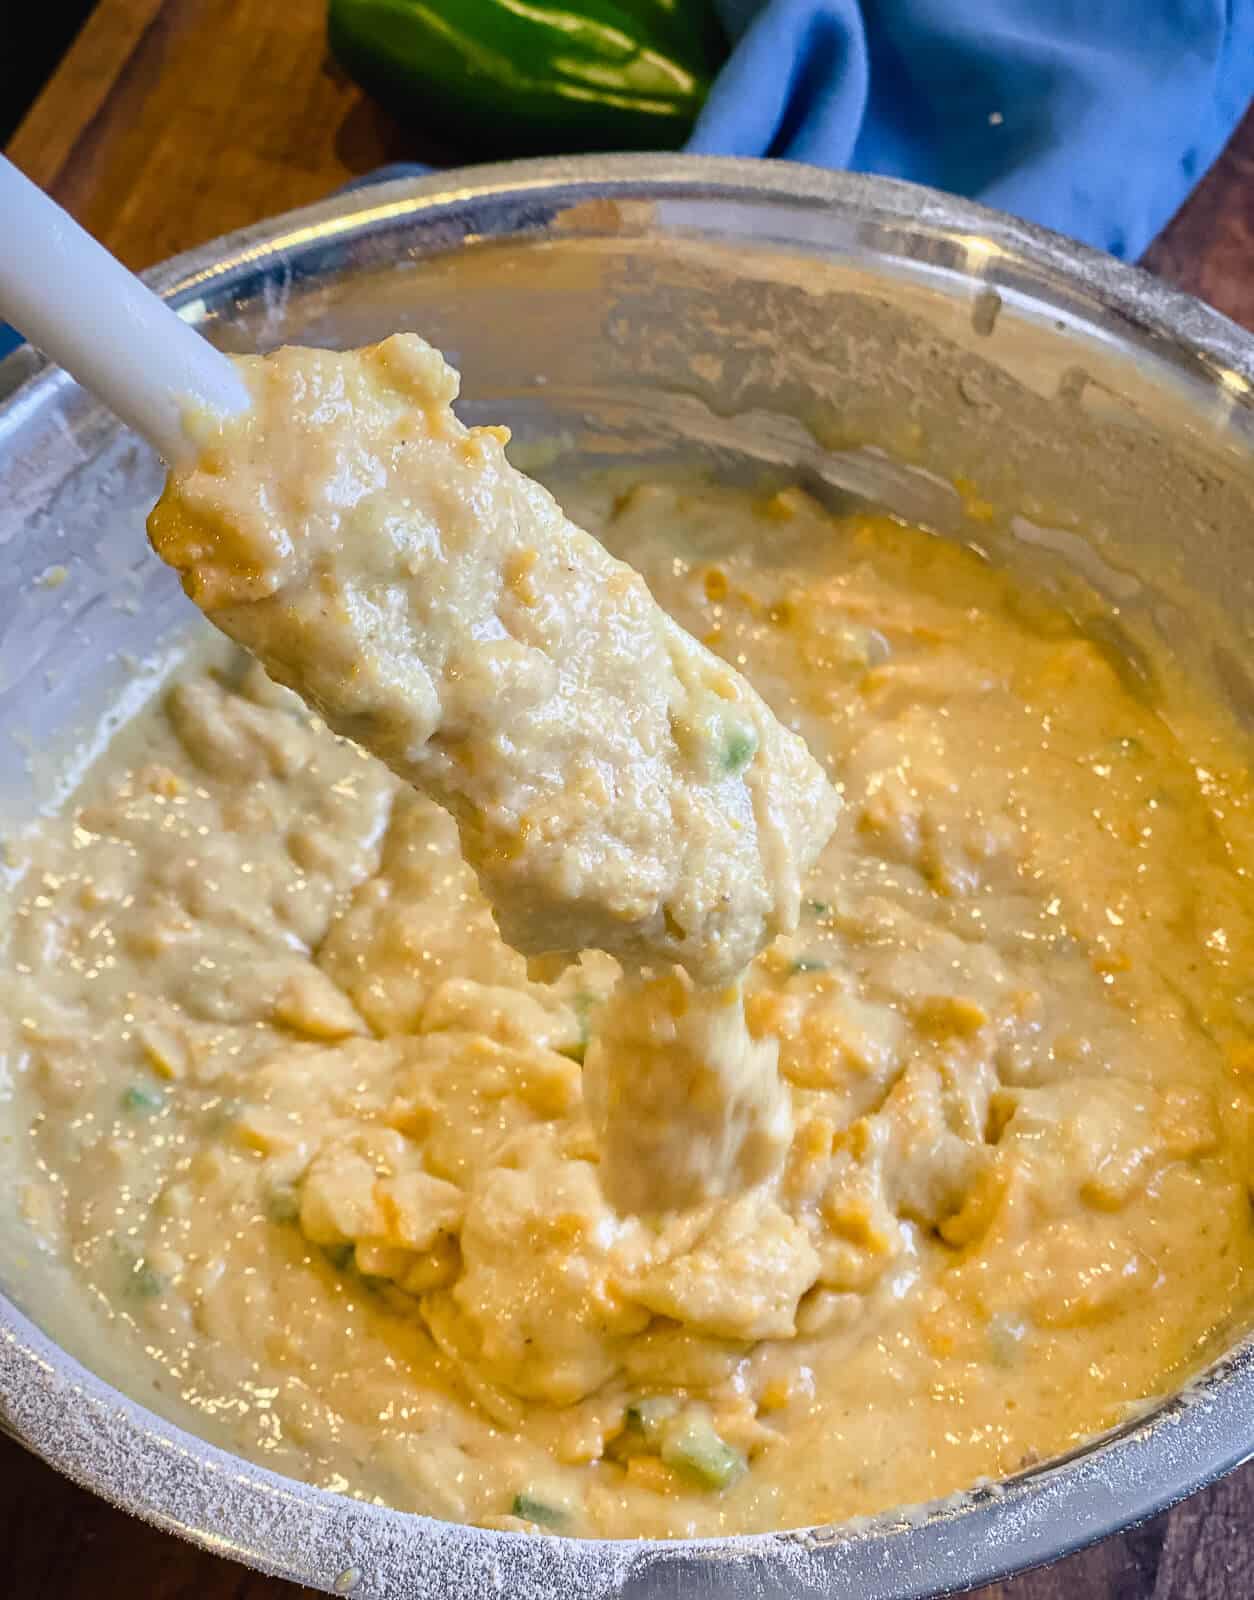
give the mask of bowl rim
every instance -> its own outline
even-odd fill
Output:
[[[920,1507],[902,1508],[830,1528],[676,1541],[578,1540],[488,1531],[377,1506],[289,1479],[196,1437],[94,1376],[0,1294],[0,1421],[12,1435],[76,1482],[156,1525],[256,1567],[334,1593],[395,1598],[503,1591],[516,1600],[540,1600],[574,1584],[591,1599],[675,1595],[704,1575],[760,1596],[895,1597],[908,1600],[975,1587],[1058,1558],[1158,1512],[1254,1455],[1254,1431],[1242,1419],[1254,1409],[1254,1336],[1248,1336],[1175,1395],[1057,1462]],[[209,292],[278,270],[301,249],[364,235],[406,216],[433,222],[476,205],[535,200],[567,207],[583,199],[708,200],[802,204],[940,232],[981,234],[1021,262],[1079,290],[1224,393],[1236,408],[1254,410],[1254,339],[1224,316],[1141,270],[1032,224],[906,182],[772,161],[679,155],[584,157],[498,163],[382,182],[276,217],[181,254],[142,275],[195,322]],[[25,347],[0,364],[0,449],[5,418],[46,401],[68,377]]]

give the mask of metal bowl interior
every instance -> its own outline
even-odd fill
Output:
[[[1109,259],[1000,216],[909,186],[772,163],[615,157],[488,167],[364,190],[211,245],[149,275],[190,320],[227,348],[360,343],[400,328],[418,328],[462,368],[466,419],[510,422],[527,465],[560,475],[568,462],[697,462],[726,477],[784,473],[831,501],[875,501],[950,537],[973,537],[952,480],[968,480],[998,512],[977,531],[988,552],[1071,594],[1077,583],[1111,610],[1114,646],[1141,672],[1139,641],[1156,634],[1254,726],[1248,645],[1254,582],[1254,341],[1210,310]],[[1237,1329],[1188,1388],[1065,1460],[940,1503],[838,1527],[699,1543],[600,1543],[488,1533],[370,1506],[281,1478],[187,1432],[187,1417],[119,1368],[99,1330],[66,1324],[57,1269],[31,1255],[16,1224],[0,1231],[0,1414],[14,1434],[55,1465],[123,1506],[220,1551],[328,1592],[385,1598],[495,1594],[535,1600],[574,1588],[592,1600],[701,1595],[904,1597],[946,1593],[1043,1561],[1145,1516],[1253,1454],[1254,1350]],[[158,463],[60,372],[24,349],[0,366],[0,750],[0,819],[15,826],[57,803],[107,733],[160,682],[164,649],[191,617],[175,580],[146,553],[141,520],[159,485]],[[55,589],[39,579],[62,565],[69,577]]]

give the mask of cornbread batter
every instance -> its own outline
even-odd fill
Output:
[[[254,402],[244,417],[207,428],[199,462],[172,477],[149,523],[153,543],[211,619],[348,736],[451,811],[508,942],[521,951],[575,955],[592,946],[626,959],[680,962],[704,984],[730,983],[770,937],[796,928],[802,877],[833,830],[836,796],[800,738],[779,725],[741,674],[690,638],[655,604],[640,577],[570,522],[549,494],[505,460],[506,429],[464,427],[452,412],[458,374],[417,335],[399,335],[359,352],[291,348],[238,362]]]
[[[499,936],[452,820],[216,643],[190,653],[159,703],[123,731],[68,810],[29,839],[0,957],[0,1064],[11,1087],[4,1111],[32,1241],[70,1268],[82,1314],[202,1432],[291,1475],[453,1519],[587,1535],[675,1536],[802,1525],[932,1497],[1066,1449],[1179,1380],[1250,1303],[1251,831],[1247,752],[1165,675],[1161,707],[1053,605],[962,549],[875,518],[834,519],[802,495],[644,485],[622,496],[590,487],[571,512],[642,573],[665,611],[745,676],[833,774],[844,798],[836,833],[803,882],[799,927],[766,947],[744,975],[745,1082],[782,1076],[780,1103],[702,1099],[700,1030],[680,974],[655,981],[656,1010],[633,1009],[612,958],[590,952],[545,984]],[[656,1117],[623,1128],[612,1116],[627,1050],[647,1066],[656,1049],[693,1066],[689,1135],[671,1154],[677,1210],[640,1214],[630,1187],[641,1161],[668,1160],[666,1081],[647,1073]],[[734,1123],[742,1169],[722,1193],[695,1195],[685,1154]]]

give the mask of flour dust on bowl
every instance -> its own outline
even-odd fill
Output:
[[[467,1005],[530,1008],[528,1041],[481,1022],[480,1066],[526,1083],[490,1123],[526,1169],[536,1140],[563,1141],[555,1193],[577,1233],[581,1031],[607,980],[595,967],[531,989],[454,867],[439,823],[215,645],[183,649],[197,618],[142,539],[160,467],[63,375],[22,350],[0,368],[0,540],[10,555],[0,597],[0,809],[6,838],[3,1133],[19,1180],[5,1200],[0,1398],[9,1430],[63,1471],[164,1527],[327,1592],[396,1597],[478,1594],[923,1596],[972,1585],[1050,1558],[1149,1513],[1245,1458],[1253,1376],[1246,1344],[1248,992],[1214,1004],[1248,940],[1249,879],[1241,875],[1254,566],[1254,345],[1223,319],[1127,268],[993,214],[901,185],[760,163],[629,158],[513,165],[386,185],[266,225],[159,269],[156,285],[225,349],[361,344],[417,330],[462,370],[464,420],[511,426],[511,454],[644,572],[668,610],[745,672],[823,757],[846,791],[844,833],[799,934],[759,959],[749,1015],[778,1037],[797,1127],[769,1252],[716,1306],[698,1260],[733,1261],[727,1215],[661,1266],[619,1276],[605,1316],[568,1360],[534,1352],[507,1279],[457,1197],[489,1093],[435,1061],[465,1035]],[[379,1240],[372,1212],[344,1208],[344,1173],[381,1156],[446,1208],[451,1239]],[[1011,781],[1029,769],[1028,714],[1048,738],[1052,831]],[[851,1145],[895,1150],[917,1133],[921,1153],[860,1190],[848,1176]],[[845,1367],[866,1403],[805,1420]],[[1069,867],[1063,912],[1031,897]],[[846,1482],[823,1454],[827,1436],[850,1441]],[[75,821],[31,828],[75,791]],[[1043,1000],[1024,979],[1048,961],[1056,978]],[[216,1226],[239,1273],[209,1264]],[[318,1392],[320,1362],[355,1394]]]

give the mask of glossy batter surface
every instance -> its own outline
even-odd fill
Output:
[[[1065,616],[964,551],[877,519],[835,521],[795,491],[767,498],[662,485],[570,501],[572,513],[641,571],[669,613],[744,674],[836,777],[845,798],[837,833],[805,882],[802,926],[761,954],[745,978],[749,1078],[774,1056],[788,1103],[749,1128],[741,1150],[788,1144],[775,1177],[660,1218],[638,1216],[612,1179],[656,1158],[675,1122],[660,1079],[654,1110],[602,1149],[599,1131],[625,1061],[691,1038],[683,979],[653,1018],[609,1000],[617,965],[590,954],[545,986],[500,939],[448,818],[232,657],[191,658],[162,700],[121,735],[66,814],[23,845],[27,869],[6,917],[0,997],[5,1127],[33,1245],[70,1266],[79,1315],[206,1432],[286,1473],[450,1518],[595,1535],[681,1535],[809,1524],[938,1495],[1063,1450],[1174,1383],[1203,1355],[1208,1334],[1246,1317],[1254,1253],[1249,1204],[1251,828],[1246,756],[1205,712],[1176,697],[1157,710]],[[679,1154],[737,1111],[703,1102],[698,1049]]]

